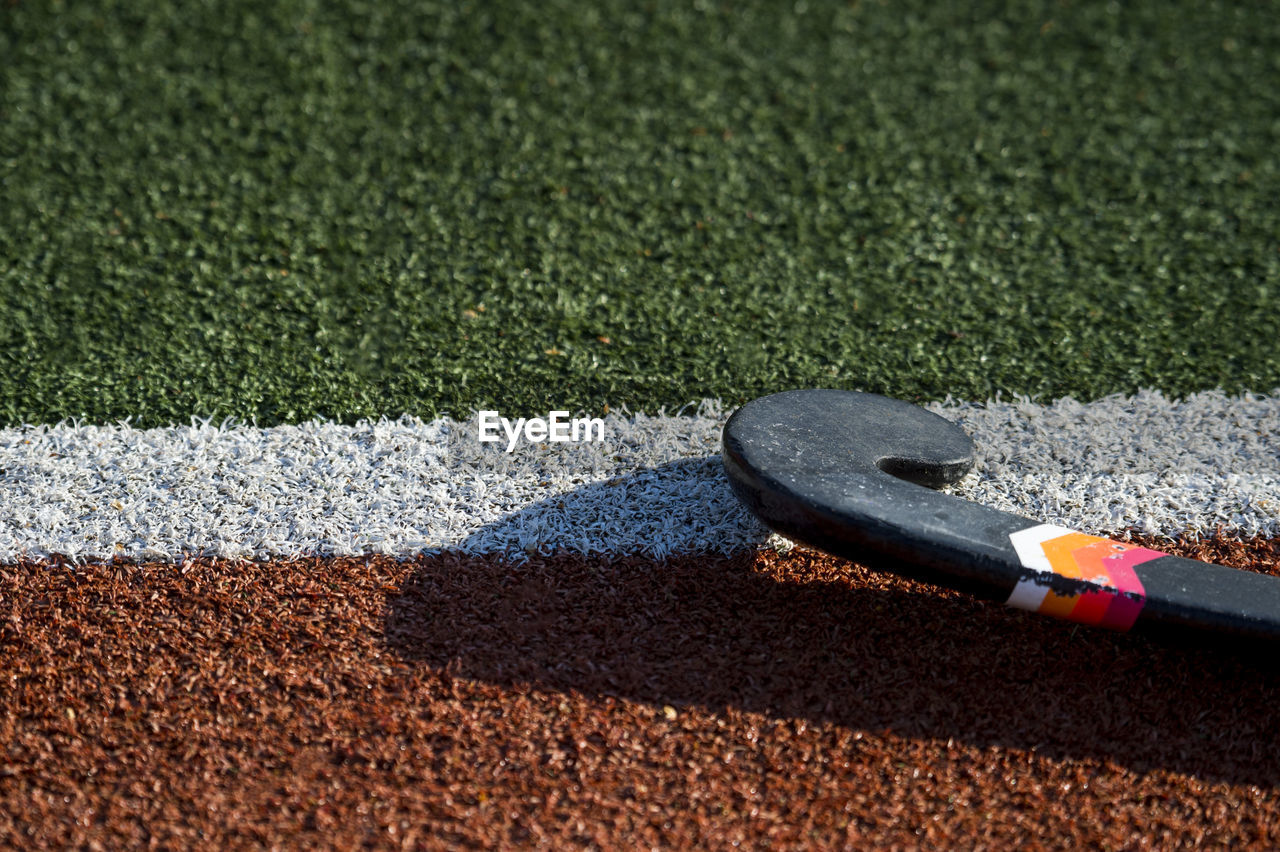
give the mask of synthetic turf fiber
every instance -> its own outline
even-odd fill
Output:
[[[862,388],[908,398],[989,398],[999,391],[1085,399],[1148,387],[1179,395],[1208,388],[1265,391],[1280,385],[1280,316],[1272,306],[1280,284],[1280,20],[1269,6],[1219,3],[599,3],[280,2],[77,4],[8,0],[0,19],[0,422],[187,422],[192,414],[279,423],[411,414],[427,418],[498,406],[526,416],[555,406],[598,413],[608,401],[651,412],[710,396],[732,403],[796,385]]]

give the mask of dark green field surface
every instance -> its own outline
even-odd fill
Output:
[[[735,402],[776,389],[812,385],[860,388],[907,397],[988,397],[999,391],[1086,398],[1151,386],[1176,394],[1214,387],[1268,391],[1280,384],[1280,15],[1271,4],[1161,3],[910,4],[649,2],[427,3],[70,3],[0,0],[0,423],[123,419],[153,426],[204,414],[277,422],[413,412],[424,417],[494,406],[519,417],[556,407],[597,411],[606,403],[654,412],[710,395]]]

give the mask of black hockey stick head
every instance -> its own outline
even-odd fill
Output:
[[[765,479],[784,479],[807,472],[821,471],[839,475],[880,477],[886,475],[935,489],[958,481],[973,467],[974,443],[964,431],[946,419],[911,403],[870,393],[817,389],[788,391],[757,399],[738,409],[725,427],[724,439],[725,455],[732,455],[736,466]]]
[[[724,430],[723,459],[733,490],[752,512],[774,530],[790,538],[847,557],[934,582],[942,581],[937,572],[972,574],[976,557],[976,571],[987,584],[1001,559],[1002,529],[992,536],[990,526],[1001,514],[930,490],[960,480],[973,466],[974,444],[965,432],[947,420],[911,403],[869,393],[816,389],[784,392],[754,400],[733,413]],[[1011,574],[997,579],[999,583],[1015,581]]]

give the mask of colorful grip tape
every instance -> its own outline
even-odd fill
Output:
[[[1134,571],[1134,566],[1167,555],[1162,553],[1044,523],[1012,534],[1010,539],[1025,567],[1037,573],[1019,580],[1008,600],[1008,605],[1090,625],[1124,631],[1134,624],[1145,602],[1145,589]],[[1079,581],[1079,590],[1068,595],[1052,590],[1046,581],[1051,574]]]

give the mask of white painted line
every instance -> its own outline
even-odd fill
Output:
[[[977,444],[977,466],[956,491],[972,500],[1036,520],[1094,534],[1107,534],[1131,528],[1150,535],[1211,534],[1217,527],[1237,536],[1280,536],[1280,397],[1249,394],[1233,397],[1217,391],[1203,392],[1175,402],[1152,390],[1131,397],[1115,396],[1084,404],[1068,398],[1043,406],[1024,399],[978,404],[947,401],[928,407],[963,426]]]
[[[710,401],[689,416],[607,416],[603,442],[519,444],[510,454],[502,443],[480,443],[477,420],[425,422],[411,418],[345,426],[322,422],[271,428],[206,424],[160,429],[63,425],[0,430],[0,562],[59,553],[78,558],[175,558],[188,554],[259,558],[308,554],[382,553],[403,556],[436,549],[518,554],[534,549],[661,556],[699,550],[729,552],[764,543],[767,533],[737,504],[719,466],[720,430],[729,412]],[[947,402],[930,406],[976,435],[980,467],[955,490],[968,498],[1031,518],[1099,535],[1131,527],[1157,535],[1212,531],[1219,526],[1239,535],[1280,535],[1280,398],[1202,393],[1180,403],[1148,393],[1083,405],[1067,399],[1045,407],[1022,400],[981,404]]]

